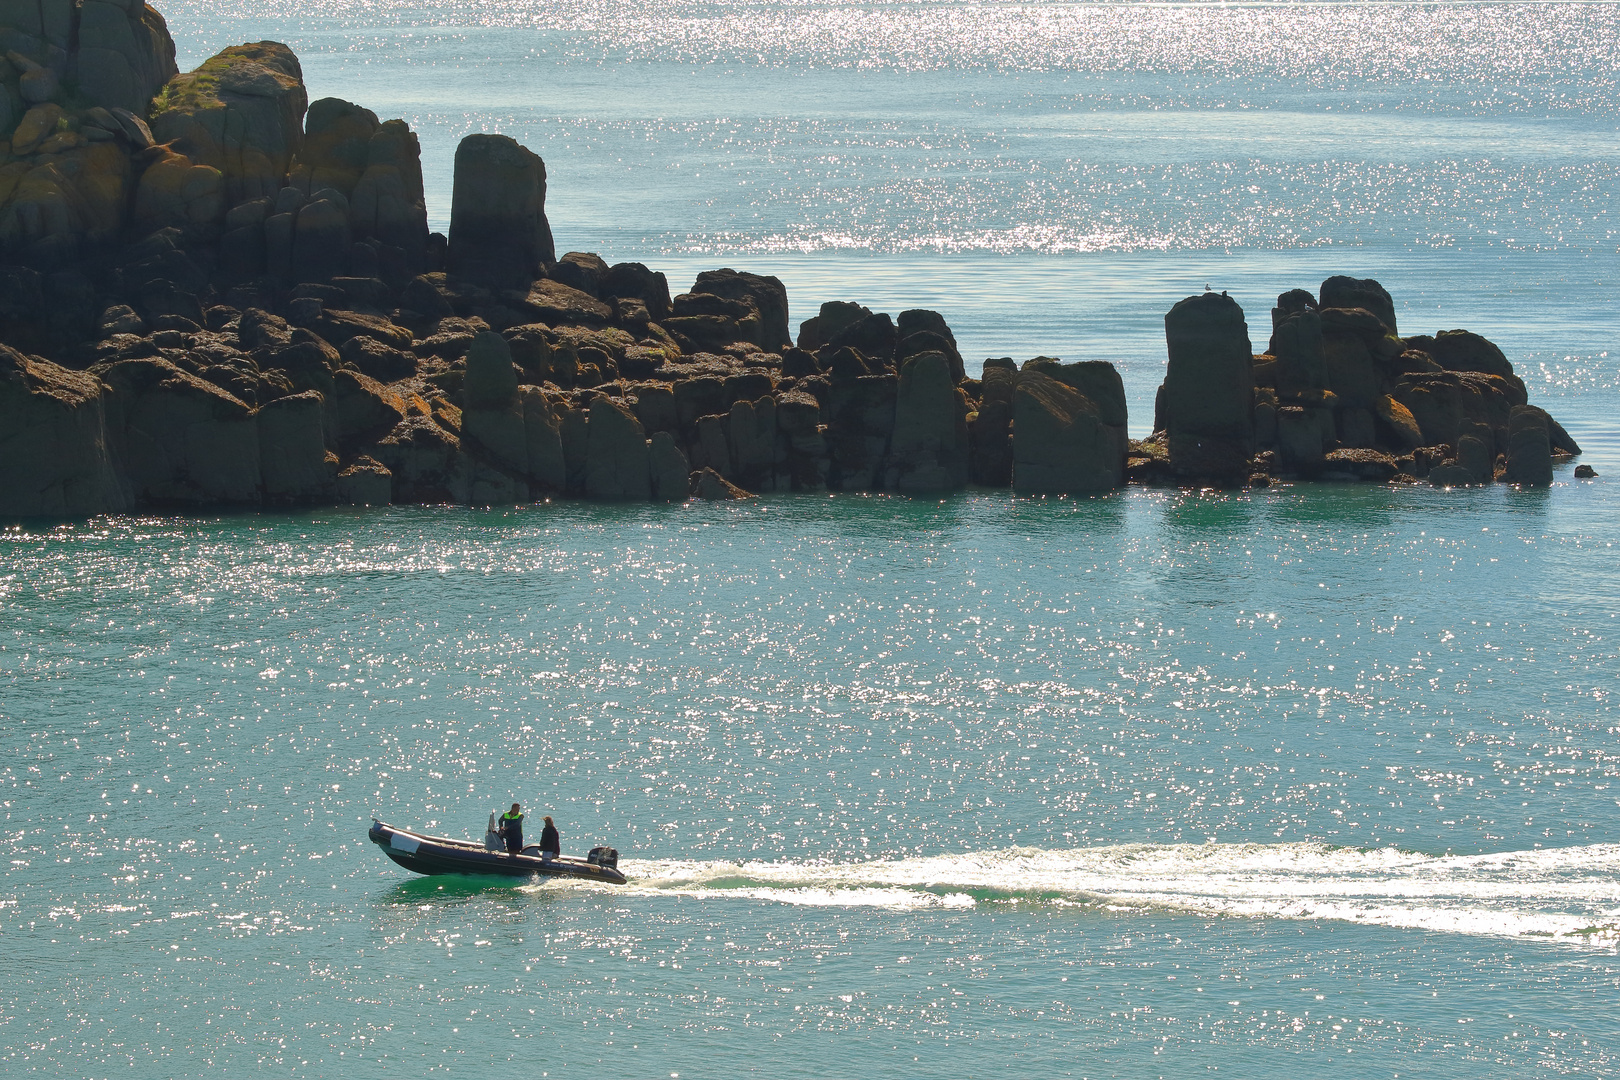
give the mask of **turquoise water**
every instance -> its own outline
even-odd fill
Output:
[[[1614,4],[1226,4],[608,2],[294,5],[194,0],[165,7],[186,68],[228,43],[272,37],[295,45],[311,88],[406,118],[421,132],[432,222],[447,225],[452,150],[469,130],[507,130],[545,155],[558,244],[669,269],[674,287],[722,263],[784,276],[797,321],[829,298],[944,311],[970,359],[1044,354],[1117,363],[1141,434],[1163,369],[1162,313],[1206,284],[1238,295],[1260,342],[1274,295],[1342,271],[1384,280],[1407,333],[1464,325],[1496,339],[1604,477],[1536,492],[1297,486],[1224,496],[1134,490],[1090,501],[780,497],[740,506],[421,508],[208,518],[118,518],[0,533],[0,1074],[23,1076],[715,1076],[1452,1077],[1609,1074],[1620,1051],[1620,686],[1616,282],[1620,7]],[[511,799],[556,816],[572,851],[604,839],[624,852],[628,889],[409,877],[363,839],[371,817],[472,837]]]
[[[0,651],[5,878],[0,933],[11,974],[0,982],[1,1071],[14,1075],[419,1074],[438,1068],[495,1076],[928,1075],[1285,1075],[1306,1067],[1353,1076],[1603,1073],[1620,1053],[1620,791],[1614,705],[1620,578],[1611,487],[1567,480],[1547,492],[1303,487],[1216,498],[1135,491],[1080,503],[973,494],[939,502],[840,496],[683,508],[546,505],[495,512],[421,508],[195,520],[125,519],[5,535]],[[629,889],[408,877],[363,838],[371,817],[475,836],[490,810],[514,799],[557,817],[571,850],[605,839],[624,852]]]

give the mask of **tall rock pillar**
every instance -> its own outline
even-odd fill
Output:
[[[472,134],[461,141],[455,156],[451,222],[448,243],[448,270],[454,276],[490,286],[524,288],[538,276],[542,265],[556,262],[553,238],[545,213],[546,173],[541,157],[504,135]]]
[[[1240,482],[1246,476],[1254,448],[1253,400],[1254,394],[1253,361],[1249,336],[1241,307],[1225,293],[1208,292],[1179,301],[1165,317],[1169,359],[1163,390],[1163,416],[1172,470],[1182,478]]]

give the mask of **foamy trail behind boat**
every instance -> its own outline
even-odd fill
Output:
[[[1476,855],[1434,856],[1391,848],[1356,849],[1304,843],[1210,845],[1123,845],[1055,851],[1026,848],[863,862],[634,860],[625,862],[630,894],[756,899],[810,906],[869,906],[900,910],[1023,901],[1135,909],[1149,907],[1195,914],[1258,918],[1329,919],[1374,925],[1504,937],[1534,936],[1610,945],[1620,941],[1620,845],[1609,844]]]

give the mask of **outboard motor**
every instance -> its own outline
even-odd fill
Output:
[[[586,858],[589,864],[597,865],[611,869],[617,869],[618,853],[614,848],[602,846],[592,847]]]
[[[491,851],[505,851],[505,844],[498,831],[497,814],[492,812],[489,817],[487,831],[484,840],[485,849]]]

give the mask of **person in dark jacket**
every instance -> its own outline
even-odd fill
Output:
[[[519,803],[513,802],[511,810],[500,818],[499,832],[505,840],[507,851],[511,854],[520,854],[523,847],[523,816]]]
[[[560,857],[560,836],[550,816],[544,816],[544,824],[539,845],[542,859]]]

